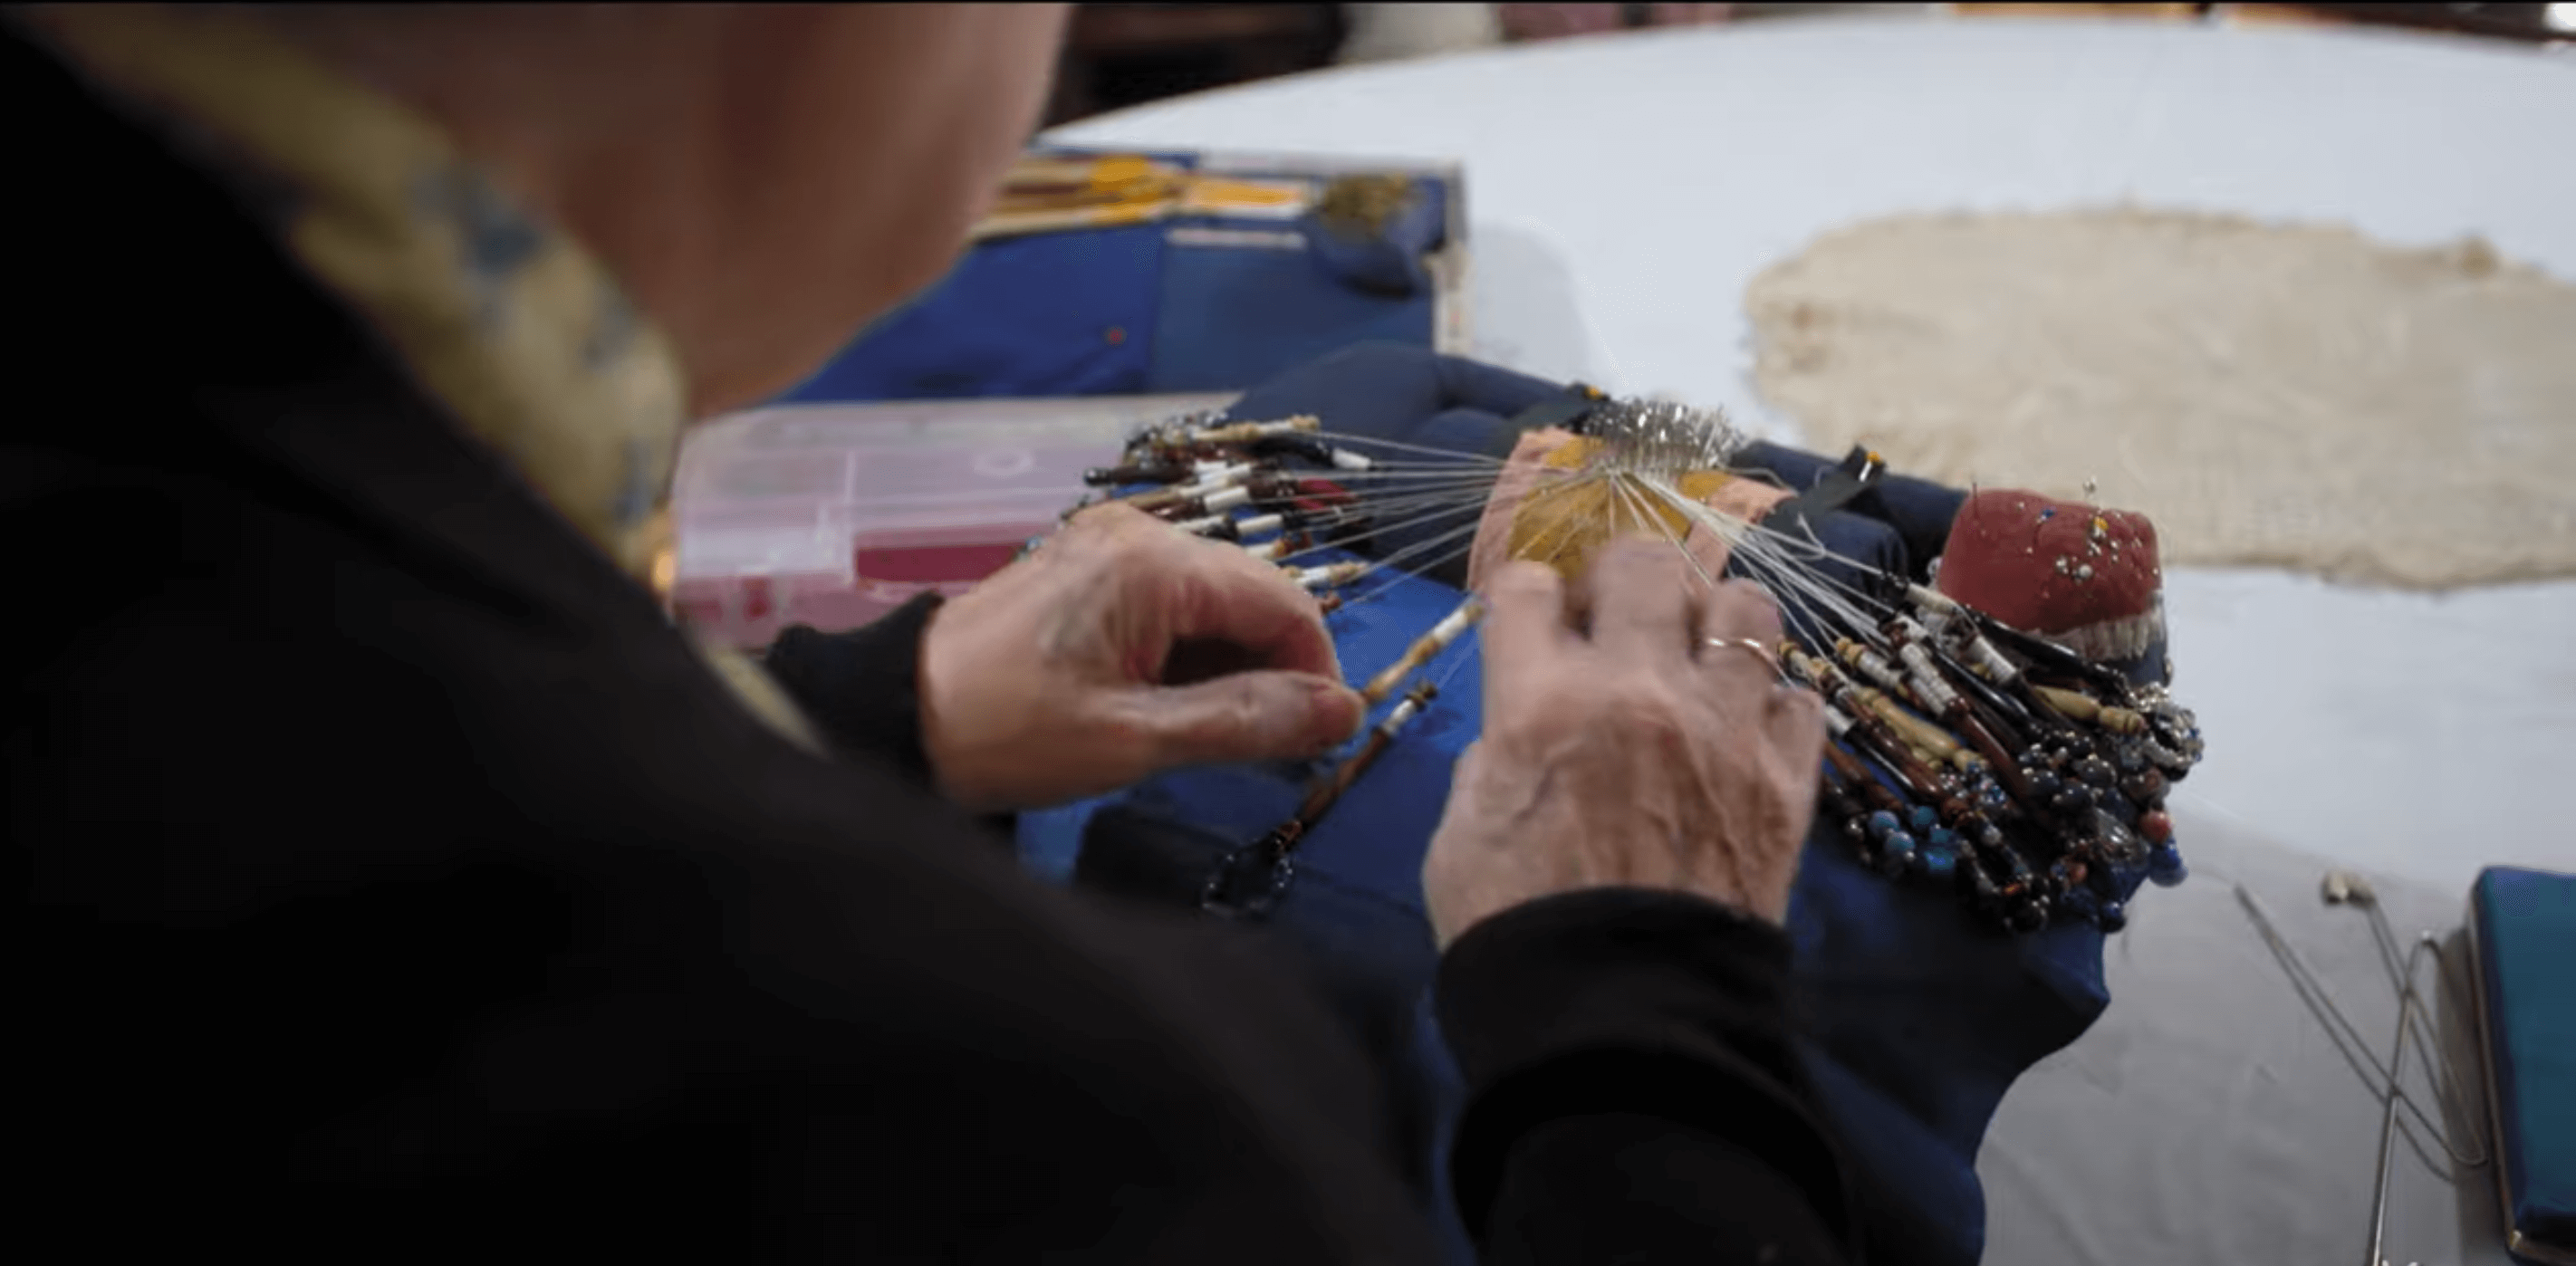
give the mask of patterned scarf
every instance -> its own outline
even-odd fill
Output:
[[[573,240],[523,212],[452,146],[437,125],[295,50],[250,20],[218,9],[75,4],[52,11],[47,38],[97,80],[215,145],[225,161],[290,196],[263,200],[271,228],[310,274],[380,332],[428,394],[469,434],[499,454],[537,493],[630,576],[648,584],[668,543],[668,499],[687,399],[680,365],[664,337],[633,307],[609,273]],[[811,724],[760,667],[736,653],[692,638],[704,658],[754,713],[811,752],[822,750]]]

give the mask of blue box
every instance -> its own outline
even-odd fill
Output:
[[[1401,173],[1427,196],[1390,224],[1386,240],[1353,244],[1318,228],[1311,217],[1181,215],[1142,224],[999,238],[973,246],[944,280],[874,326],[778,403],[1163,394],[1242,390],[1353,342],[1392,341],[1456,353],[1465,351],[1466,228],[1462,172],[1453,165],[1265,155],[1159,153],[1145,156],[1190,171],[1249,179],[1309,182],[1318,190],[1336,176]]]
[[[2479,1018],[2508,1250],[2519,1260],[2551,1266],[2576,1265],[2576,876],[2495,866],[2480,873],[2471,893],[2471,928]]]

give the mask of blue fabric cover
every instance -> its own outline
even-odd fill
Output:
[[[2024,1068],[2077,1038],[2106,1005],[2100,932],[2078,925],[2012,938],[1971,920],[1945,883],[1895,883],[1863,870],[1832,825],[1821,822],[1809,839],[1789,914],[1807,1066],[1824,1112],[1839,1128],[1869,1209],[1872,1260],[1972,1264],[1982,1251],[1985,1206],[1972,1163],[2001,1095]],[[1280,934],[1321,961],[1338,1004],[1412,1090],[1406,1124],[1435,1154],[1458,1104],[1456,1075],[1421,1002],[1436,960],[1418,888],[1421,859],[1445,802],[1452,763],[1481,729],[1480,668],[1473,638],[1436,658],[1423,675],[1446,683],[1441,696],[1299,847],[1297,880],[1270,920]],[[1507,418],[1562,386],[1409,348],[1353,348],[1255,390],[1233,412],[1242,419],[1315,412],[1331,429],[1490,454],[1511,448]],[[1069,876],[1095,818],[1117,825],[1100,840],[1148,830],[1170,851],[1213,859],[1258,837],[1292,812],[1310,767],[1227,767],[1181,771],[1100,800],[1021,817],[1023,855],[1042,874]],[[1330,619],[1346,673],[1356,681],[1384,666],[1461,599],[1457,589],[1419,577],[1400,577]],[[1907,480],[1874,504],[1887,519],[1829,514],[1818,531],[1902,564],[1908,544],[1956,509],[1956,492]],[[1448,1214],[1445,1159],[1428,1167],[1430,1194],[1456,1253],[1466,1244]],[[2140,877],[2123,876],[2124,898]]]
[[[795,402],[1111,395],[1240,390],[1351,343],[1382,340],[1429,349],[1435,337],[1435,301],[1422,274],[1421,255],[1443,244],[1448,191],[1437,181],[1422,181],[1423,198],[1370,243],[1341,242],[1309,223],[1190,216],[1147,225],[1030,235],[976,245],[940,283],[866,331],[816,374],[780,399]],[[1303,234],[1308,249],[1174,242],[1169,233],[1184,226]],[[1183,168],[1196,165],[1189,154],[1153,155]]]
[[[977,246],[934,288],[880,321],[782,400],[798,403],[991,397],[1147,394],[1151,387],[1164,255],[1163,226],[1143,225],[998,240]]]
[[[2498,1111],[2498,1152],[2510,1228],[2535,1245],[2576,1255],[2576,876],[2497,866],[2480,873],[2472,892],[2489,1065]]]

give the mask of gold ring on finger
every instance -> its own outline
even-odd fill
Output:
[[[1779,672],[1779,661],[1771,648],[1760,641],[1748,638],[1705,637],[1702,642],[1710,647],[1739,649],[1749,651],[1761,659],[1775,674]]]

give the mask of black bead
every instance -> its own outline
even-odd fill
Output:
[[[2049,904],[2046,898],[2035,892],[2027,895],[2012,905],[2009,914],[2009,925],[2013,931],[2024,933],[2035,932],[2045,928],[2049,920]]]

